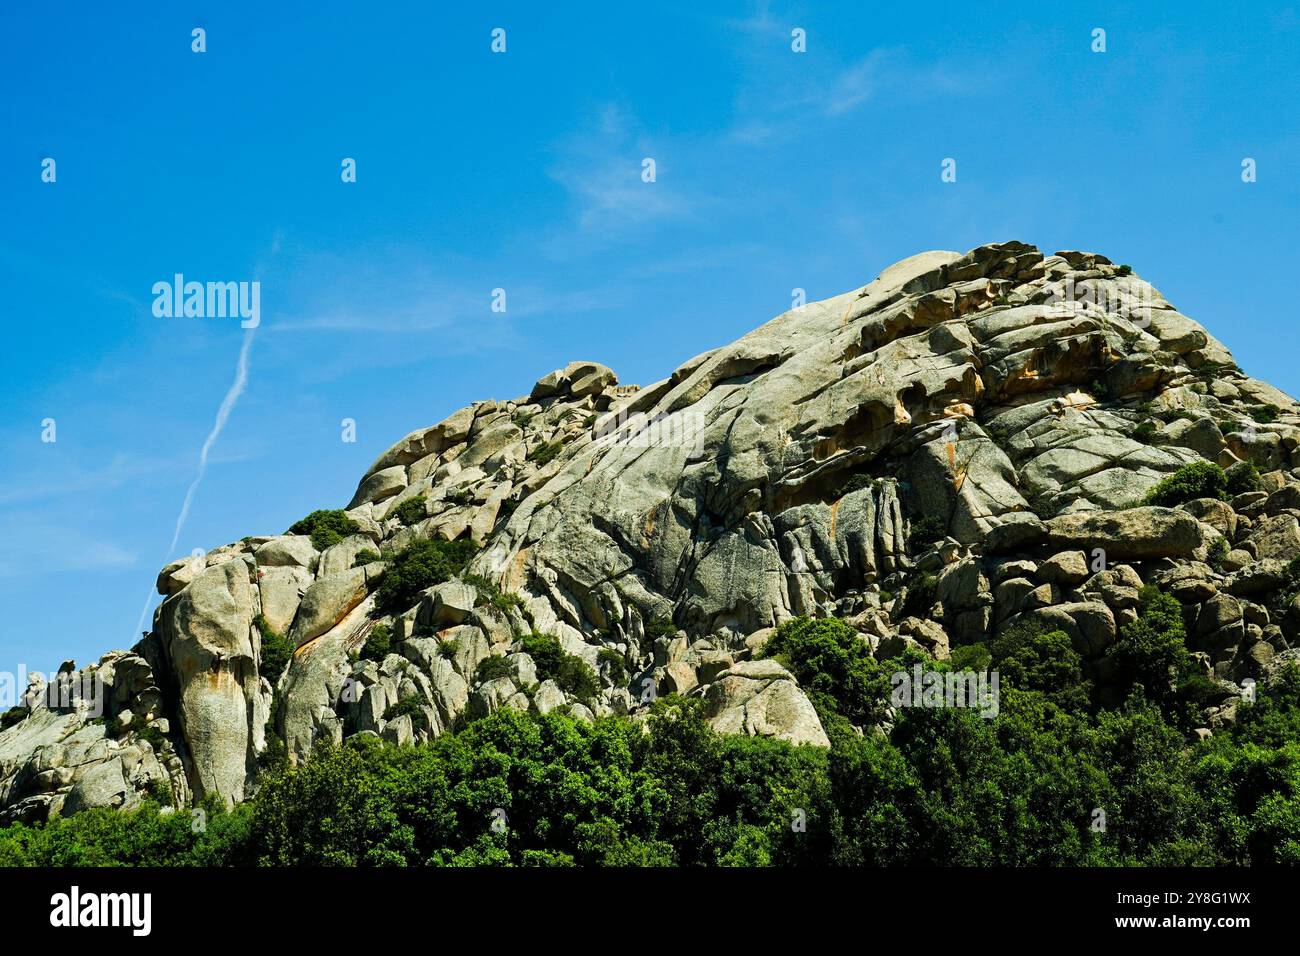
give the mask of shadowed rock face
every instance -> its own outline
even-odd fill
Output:
[[[1049,255],[1014,241],[960,252],[926,252],[893,265],[864,287],[780,315],[736,342],[690,359],[658,383],[625,387],[600,364],[580,361],[545,375],[526,397],[477,403],[389,447],[361,478],[347,512],[359,531],[320,551],[302,535],[248,538],[162,570],[154,631],[136,648],[153,692],[134,703],[162,721],[174,792],[243,799],[268,738],[282,740],[295,758],[320,741],[369,732],[399,743],[438,735],[459,719],[507,707],[588,715],[640,712],[654,693],[696,694],[717,729],[825,746],[819,717],[790,673],[759,655],[770,630],[795,615],[845,617],[882,659],[910,645],[942,659],[952,647],[986,639],[1025,618],[1065,630],[1106,696],[1105,651],[1136,613],[1138,588],[1156,583],[1181,601],[1193,649],[1226,698],[1292,654],[1300,612],[1281,601],[1288,560],[1300,556],[1300,410],[1290,397],[1239,372],[1226,348],[1129,270],[1091,252]],[[0,734],[4,804],[37,816],[54,801],[130,803],[151,777],[96,768],[108,758],[88,758],[81,776],[37,771],[33,749],[72,748],[89,725],[75,713],[40,711]],[[410,608],[377,610],[376,594],[394,554],[419,539],[471,540],[478,548],[463,577],[425,591]],[[1134,507],[1160,479],[1204,459],[1225,467],[1249,460],[1263,473],[1260,490],[1168,508]],[[594,670],[600,689],[579,696],[536,668],[519,637],[545,633]],[[284,673],[263,673],[259,618],[295,650]],[[1206,709],[1207,729],[1232,719],[1231,703]],[[387,628],[392,653],[356,655]],[[153,751],[133,728],[112,743]],[[518,600],[487,600],[496,589]]]

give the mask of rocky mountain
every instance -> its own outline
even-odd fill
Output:
[[[212,794],[230,803],[247,797],[267,759],[301,759],[319,742],[372,733],[397,744],[429,738],[497,708],[638,715],[657,694],[698,694],[715,729],[825,746],[827,737],[809,697],[782,664],[757,654],[775,626],[796,615],[843,617],[883,660],[910,646],[941,660],[1027,619],[1066,631],[1104,701],[1115,692],[1107,649],[1137,613],[1140,588],[1153,584],[1177,598],[1207,691],[1199,700],[1202,736],[1233,720],[1237,701],[1293,652],[1300,616],[1295,560],[1300,554],[1300,406],[1284,393],[1239,371],[1226,347],[1137,276],[1100,255],[1005,242],[957,252],[926,252],[893,265],[864,287],[781,314],[733,344],[694,357],[651,386],[622,386],[608,367],[580,361],[546,375],[522,398],[479,402],[404,438],[377,457],[344,510],[312,514],[287,534],[248,537],[163,568],[153,629],[134,647],[62,675],[74,690],[59,701],[36,684],[0,730],[0,819],[31,821],[89,806],[128,806],[160,794],[179,806]]]

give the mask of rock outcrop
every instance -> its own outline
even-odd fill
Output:
[[[1030,619],[1064,630],[1105,694],[1107,649],[1137,612],[1139,589],[1153,583],[1179,599],[1192,649],[1224,695],[1205,710],[1206,733],[1233,716],[1232,696],[1246,679],[1265,679],[1296,643],[1300,614],[1290,563],[1300,554],[1300,408],[1289,396],[1240,372],[1225,347],[1133,273],[1097,254],[1068,251],[1048,256],[1019,241],[909,257],[859,289],[784,313],[734,343],[690,359],[657,383],[624,387],[606,366],[579,361],[543,376],[525,397],[476,403],[404,438],[375,459],[346,508],[346,534],[251,537],[162,569],[154,627],[133,651],[112,653],[91,668],[110,690],[104,711],[34,704],[0,733],[0,801],[8,818],[32,819],[82,806],[127,806],[165,790],[177,804],[208,795],[235,802],[250,793],[264,755],[281,744],[297,760],[319,743],[369,733],[398,744],[427,739],[501,707],[582,717],[640,713],[660,694],[695,695],[715,729],[826,746],[819,714],[790,671],[761,653],[770,631],[792,616],[842,616],[882,659],[910,646],[938,658]],[[463,541],[472,555],[462,573],[394,606],[382,587],[406,548],[424,540]],[[1261,474],[1258,489],[1161,508],[1143,503],[1148,491],[1187,464],[1207,461],[1225,468],[1247,461]],[[587,683],[556,675],[552,663],[574,658],[595,678]],[[270,669],[263,642],[283,640],[288,664]]]

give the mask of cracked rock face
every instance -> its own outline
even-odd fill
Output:
[[[396,743],[424,740],[500,707],[592,717],[639,713],[660,693],[696,695],[715,729],[826,746],[817,712],[790,672],[760,655],[770,631],[792,616],[842,616],[881,659],[913,646],[936,658],[1028,619],[1065,630],[1106,699],[1105,651],[1136,613],[1139,588],[1154,583],[1180,600],[1193,652],[1225,693],[1205,714],[1206,732],[1233,717],[1232,690],[1293,656],[1300,611],[1283,601],[1288,562],[1300,555],[1300,409],[1289,396],[1240,372],[1223,345],[1128,269],[1092,252],[1048,254],[1012,241],[960,252],[926,252],[891,266],[864,287],[784,313],[732,344],[698,355],[646,387],[621,385],[610,368],[583,360],[543,376],[525,397],[476,403],[404,438],[376,458],[345,509],[356,530],[319,550],[307,535],[252,537],[162,569],[154,629],[133,653],[100,663],[136,662],[130,697],[114,703],[125,731],[105,741],[77,710],[36,709],[0,733],[0,799],[10,817],[36,818],[67,805],[130,805],[161,778],[180,802],[209,793],[239,801],[255,786],[260,753],[276,738],[298,760],[318,742],[371,733]],[[395,554],[420,539],[469,540],[476,551],[461,577],[422,592],[409,607],[380,609],[377,592]],[[1259,490],[1167,508],[1143,505],[1147,491],[1183,466],[1205,460],[1226,468],[1248,460],[1262,473]],[[597,688],[564,689],[524,647],[529,634],[543,634],[591,669]],[[261,627],[285,636],[293,654],[283,672],[264,672]]]

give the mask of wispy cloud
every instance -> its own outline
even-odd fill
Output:
[[[91,491],[100,492],[118,487],[142,477],[155,475],[162,469],[170,467],[175,463],[167,460],[134,457],[120,453],[101,467],[70,472],[62,468],[57,479],[39,475],[21,479],[11,475],[12,485],[0,491],[0,506],[17,505]]]
[[[807,52],[796,54],[791,51],[792,28],[806,24],[802,16],[776,14],[767,0],[755,4],[746,18],[718,18],[713,21],[737,61],[738,84],[734,104],[735,117],[725,139],[750,146],[782,142],[808,134],[816,123],[841,119],[874,103],[893,103],[974,92],[987,88],[998,66],[917,59],[905,48],[879,47],[847,54],[844,38],[810,29],[806,38]]]
[[[218,409],[215,421],[201,448],[196,473],[188,489],[175,526],[174,534],[167,552],[172,554],[190,510],[194,496],[206,473],[210,452],[223,431],[231,413],[247,387],[249,354],[256,331],[255,327],[246,330],[237,361],[234,380]]]
[[[258,328],[254,327],[246,329],[237,360],[234,379],[218,409],[214,423],[201,447],[196,472],[188,488],[181,508],[176,520],[173,536],[167,550],[167,555],[173,555],[182,530],[187,519],[196,493],[205,476],[211,452],[225,427],[235,406],[247,387],[250,349]],[[147,594],[135,630],[140,633],[154,597],[152,586]]]
[[[615,234],[654,222],[687,217],[699,209],[702,197],[689,193],[674,176],[675,154],[665,136],[652,136],[640,129],[636,118],[615,104],[606,104],[588,128],[563,140],[555,148],[558,159],[547,171],[550,177],[564,187],[573,202],[577,227],[588,232]],[[655,182],[645,182],[642,177],[644,159],[655,161]]]
[[[6,528],[5,539],[12,541],[20,540],[24,542],[22,549],[10,548],[0,553],[0,578],[15,577],[26,574],[48,574],[77,571],[82,572],[125,569],[135,565],[137,558],[134,554],[115,543],[97,539],[80,530],[42,524],[34,527]]]

